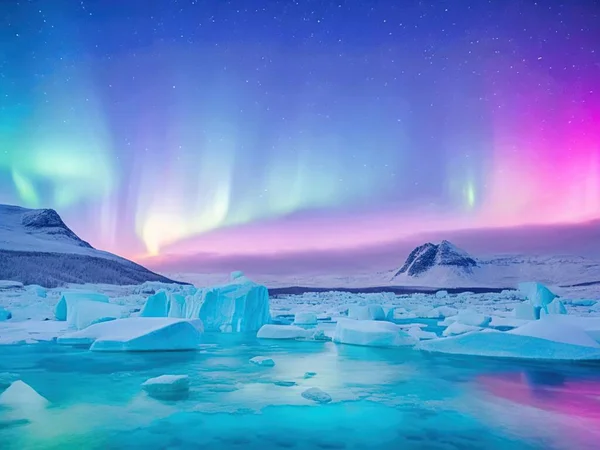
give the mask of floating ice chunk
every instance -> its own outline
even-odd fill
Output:
[[[406,331],[407,335],[408,334],[417,340],[424,340],[435,339],[438,337],[435,332],[430,332],[422,330],[420,327],[412,326],[414,327],[409,327]]]
[[[109,303],[85,300],[74,300],[67,298],[67,326],[72,329],[81,330],[95,323],[121,318],[124,312],[121,306]]]
[[[477,331],[481,330],[481,328],[474,326],[465,324],[458,322],[454,322],[445,329],[441,334],[445,337],[458,335],[470,332]]]
[[[448,291],[444,290],[440,290],[435,293],[435,297],[438,298],[445,298],[449,296]]]
[[[361,320],[341,319],[336,326],[333,341],[338,343],[365,346],[380,347],[393,347],[415,345],[416,339],[405,332],[397,325],[389,322],[366,320]]]
[[[479,314],[469,310],[465,310],[460,312],[456,315],[445,319],[444,324],[447,324],[456,322],[465,325],[475,327],[485,327],[489,325],[492,319],[490,316]]]
[[[441,306],[436,308],[430,309],[432,308],[422,307],[418,308],[415,312],[416,316],[421,318],[442,319],[453,316],[458,314],[458,310],[454,308],[446,306]]]
[[[567,310],[562,301],[561,301],[557,298],[554,299],[554,300],[547,305],[545,309],[542,309],[542,314],[547,313],[545,314],[563,315],[567,314]]]
[[[535,282],[522,282],[524,283],[519,283],[518,288],[521,293],[526,296],[526,297],[533,306],[540,307],[544,307],[550,303],[557,296],[553,293],[545,286],[539,283]]]
[[[305,372],[304,376],[303,377],[304,379],[308,379],[312,378],[318,374],[315,372]]]
[[[0,322],[8,320],[12,318],[12,313],[4,308],[0,307]]]
[[[35,391],[32,387],[20,380],[16,380],[5,391],[0,394],[0,406],[6,407],[15,410],[20,414],[24,414],[26,418],[31,414],[37,412],[46,408],[49,404],[48,400]]]
[[[293,339],[308,338],[311,333],[306,329],[293,325],[278,325],[268,324],[262,326],[257,333],[257,338],[262,339]]]
[[[32,292],[37,296],[41,298],[47,298],[47,290],[44,288],[38,285],[29,285],[28,284],[27,289]]]
[[[467,333],[457,336],[420,342],[419,348],[424,351],[475,356],[497,357],[552,360],[600,360],[600,349],[587,346],[567,344],[530,336],[515,334],[511,332],[504,332],[487,329],[482,331]],[[529,323],[536,324],[540,321],[533,321]]]
[[[58,321],[66,321],[67,319],[69,305],[73,305],[77,302],[82,300],[108,303],[109,299],[106,295],[94,292],[79,292],[75,291],[71,292],[66,291],[61,297],[55,308],[55,316]]]
[[[161,290],[148,297],[141,312],[140,317],[167,317],[169,312],[169,299],[166,290]]]
[[[328,403],[332,401],[332,397],[328,394],[320,389],[315,387],[305,390],[301,395],[306,399],[322,404]]]
[[[251,363],[259,366],[270,367],[276,366],[275,365],[275,363],[272,358],[267,357],[263,356],[257,356],[250,359]]]
[[[236,279],[236,283],[224,286],[205,289],[197,293],[191,303],[195,310],[200,304],[199,316],[202,320],[207,331],[236,332],[258,331],[262,326],[270,321],[270,310],[268,291],[266,287],[252,282],[243,277]],[[186,317],[193,317],[188,310]]]
[[[316,325],[317,323],[317,315],[311,312],[299,312],[295,314],[294,321],[294,325]]]
[[[413,313],[408,311],[404,308],[400,307],[392,307],[387,311],[386,316],[386,320],[389,321],[406,319],[410,319],[417,318],[417,315]]]
[[[186,299],[183,295],[174,293],[169,295],[169,304],[168,317],[175,318],[186,318]]]
[[[600,350],[600,344],[587,334],[583,328],[565,323],[561,323],[551,320],[541,320],[537,321],[532,321],[527,324],[509,331],[507,333],[515,335],[533,337],[559,343],[595,348]]]
[[[186,375],[163,375],[158,377],[147,379],[142,385],[142,387],[149,395],[160,398],[165,397],[169,398],[173,396],[179,397],[183,395],[187,395],[189,391],[189,377]]]
[[[278,386],[287,387],[291,387],[297,385],[297,383],[293,381],[275,381],[274,384]]]
[[[563,302],[569,304],[573,306],[591,307],[597,304],[597,300],[585,299],[563,299]]]
[[[90,351],[162,351],[185,350],[196,350],[201,340],[202,324],[197,320],[192,321],[168,318],[144,318],[136,317],[116,320],[94,324],[83,330],[63,335],[57,339],[58,344],[69,345],[91,345]]]
[[[516,305],[513,311],[514,317],[521,320],[536,320],[538,317],[538,313],[537,308],[527,301],[525,301]]]
[[[348,318],[358,320],[385,320],[386,316],[383,309],[380,305],[354,305],[349,308],[348,313]]]

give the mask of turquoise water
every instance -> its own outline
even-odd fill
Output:
[[[232,449],[537,449],[595,449],[600,435],[600,366],[533,363],[427,355],[411,349],[377,349],[312,342],[259,341],[251,336],[206,334],[204,347],[198,352],[139,354],[101,354],[49,344],[0,347],[0,374],[0,390],[4,389],[11,377],[24,380],[52,403],[52,408],[23,420],[0,408],[0,449],[8,449]],[[191,382],[190,396],[176,401],[155,400],[142,392],[140,385],[148,378],[164,374],[188,374]],[[301,392],[315,386],[330,394],[334,402],[321,405],[302,398]],[[257,355],[272,357],[276,364],[273,368],[251,365],[248,360]],[[292,387],[274,384],[280,381],[296,383]],[[305,372],[317,372],[313,378],[304,378]]]

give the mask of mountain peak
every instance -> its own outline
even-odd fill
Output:
[[[403,274],[414,277],[424,273],[436,266],[443,266],[459,268],[467,272],[471,271],[473,267],[477,267],[477,261],[463,250],[455,246],[447,240],[443,240],[438,245],[428,242],[416,248],[410,253],[403,266],[395,273],[394,277]]]

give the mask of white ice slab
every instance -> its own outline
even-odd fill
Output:
[[[398,325],[388,322],[381,321],[361,320],[343,319],[337,322],[333,341],[337,343],[363,346],[382,347],[394,347],[415,345],[416,339],[401,329]]]

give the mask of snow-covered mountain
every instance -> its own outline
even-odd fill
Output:
[[[394,275],[394,277],[404,274],[409,277],[419,277],[436,268],[440,267],[453,270],[458,273],[471,274],[477,265],[477,261],[467,253],[453,245],[448,241],[444,240],[439,244],[427,243],[416,248],[410,253],[404,264]]]
[[[133,262],[110,253],[95,249],[88,243],[79,238],[63,221],[55,210],[47,209],[28,209],[16,206],[0,205],[0,279],[18,281],[28,284],[37,284],[47,287],[53,287],[67,283],[79,283],[136,284],[147,281],[173,282]]]

